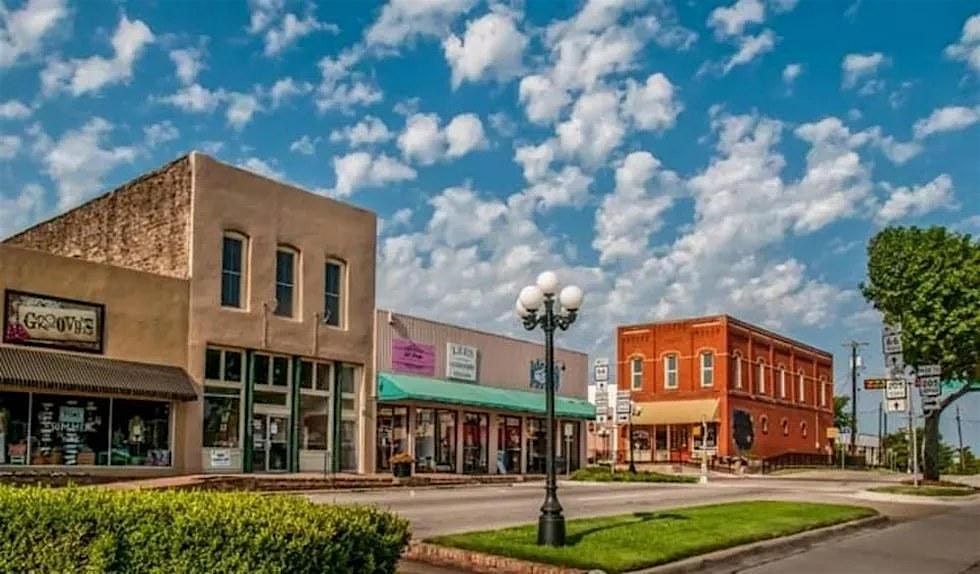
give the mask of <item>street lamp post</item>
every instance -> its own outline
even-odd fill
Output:
[[[582,290],[575,286],[565,286],[558,295],[559,280],[555,273],[546,270],[537,277],[536,285],[524,287],[520,292],[516,306],[517,315],[522,319],[524,327],[529,331],[541,326],[545,334],[545,365],[546,373],[545,384],[547,428],[546,433],[546,494],[539,518],[537,544],[557,547],[565,545],[565,521],[557,494],[555,459],[554,333],[556,329],[566,330],[575,321],[584,297]]]

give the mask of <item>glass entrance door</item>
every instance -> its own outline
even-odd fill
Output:
[[[285,472],[288,468],[288,417],[278,415],[255,413],[253,417],[253,472]]]

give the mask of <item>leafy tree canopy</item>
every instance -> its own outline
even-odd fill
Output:
[[[903,353],[907,364],[941,363],[945,378],[972,378],[980,364],[980,244],[969,235],[950,231],[945,228],[890,227],[879,232],[870,242],[868,248],[868,278],[861,286],[862,293],[884,316],[887,323],[902,325]]]

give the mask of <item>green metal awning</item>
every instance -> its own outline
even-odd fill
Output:
[[[435,402],[454,405],[477,407],[520,412],[541,415],[545,415],[545,394],[541,393],[485,386],[403,374],[378,373],[378,402],[412,401]],[[585,399],[557,396],[555,406],[557,416],[563,418],[595,419],[595,407]]]

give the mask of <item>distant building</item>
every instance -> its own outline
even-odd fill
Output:
[[[617,388],[631,391],[637,409],[633,417],[635,461],[685,461],[695,457],[702,440],[721,457],[765,458],[785,453],[827,454],[832,442],[826,438],[827,428],[833,425],[833,359],[830,353],[725,315],[720,315],[617,327]],[[618,457],[620,462],[629,459],[625,425],[619,426]],[[708,436],[702,437],[703,422]]]

